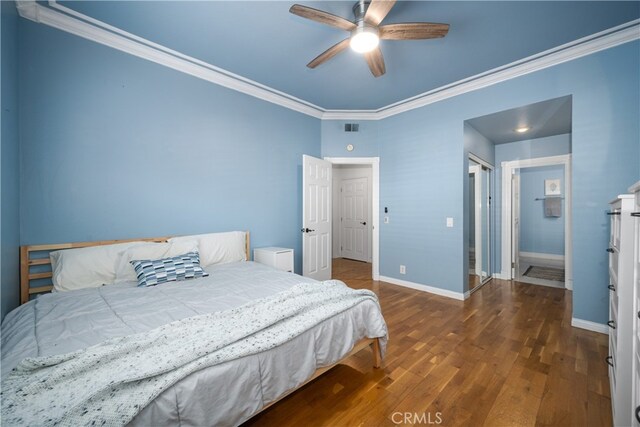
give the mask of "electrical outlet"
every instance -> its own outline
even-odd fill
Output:
[[[389,223],[389,218],[390,217],[386,216],[384,218],[384,223]]]
[[[404,265],[400,265],[400,274],[406,274],[406,266]]]

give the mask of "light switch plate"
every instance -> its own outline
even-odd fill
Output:
[[[390,217],[386,216],[384,218],[384,223],[389,223],[389,218]]]
[[[447,217],[446,220],[446,225],[448,228],[452,228],[453,226],[453,218],[451,217]]]

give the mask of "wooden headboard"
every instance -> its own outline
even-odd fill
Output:
[[[91,247],[138,241],[164,243],[173,236],[166,237],[127,239],[55,244],[27,245],[20,247],[20,305],[29,301],[31,295],[46,293],[51,291],[53,287],[51,280],[52,276],[49,252],[59,250]],[[250,232],[246,231],[246,238],[245,247],[246,259],[250,261]],[[38,286],[31,286],[32,281],[40,281],[49,279],[47,284],[42,284]],[[32,271],[32,266],[41,271]],[[39,257],[31,257],[37,253]]]

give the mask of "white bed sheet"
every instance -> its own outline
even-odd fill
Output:
[[[145,331],[182,318],[233,308],[253,300],[275,294],[300,283],[315,281],[294,274],[282,272],[253,262],[241,262],[207,267],[208,277],[188,281],[171,283],[149,288],[138,288],[131,282],[91,289],[44,295],[7,315],[2,325],[2,379],[25,357],[61,354],[90,346],[114,337]],[[387,337],[386,325],[377,305],[368,300],[323,322],[285,344],[268,351],[202,370],[185,378],[164,392],[134,418],[131,425],[178,425],[191,426],[239,424],[287,391],[298,386],[308,379],[318,367],[333,364],[349,352],[355,343],[366,337]]]

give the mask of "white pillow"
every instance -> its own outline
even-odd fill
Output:
[[[154,260],[172,257],[198,251],[198,242],[194,239],[179,242],[165,243],[149,243],[128,248],[121,252],[117,261],[115,271],[115,283],[127,281],[137,281],[135,270],[130,261],[139,260]]]
[[[144,244],[146,242],[130,242],[124,243],[54,251],[49,254],[52,266],[52,279],[55,291],[66,291],[87,288],[99,287],[105,284],[113,283],[115,279],[116,264],[120,253],[128,248]]]
[[[202,267],[206,267],[211,265],[242,261],[246,261],[246,254],[245,250],[246,244],[246,233],[243,231],[235,231],[231,232],[215,233],[176,237],[169,239],[169,242],[179,242],[197,239],[199,248],[200,262]]]

